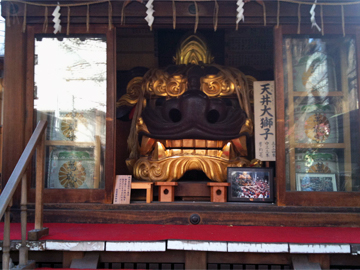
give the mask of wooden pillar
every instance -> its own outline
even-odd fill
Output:
[[[2,183],[4,187],[25,147],[25,137],[24,130],[26,121],[33,121],[25,118],[25,104],[26,58],[26,35],[22,33],[22,23],[19,24],[15,23],[11,20],[11,26],[6,26],[5,45],[6,49],[4,63],[4,83],[3,102],[4,106],[3,111],[4,115],[3,116],[3,151],[2,166],[3,170],[2,175]],[[19,204],[19,193],[16,193],[14,200],[14,204]],[[18,19],[22,22],[22,18]]]
[[[186,251],[185,254],[185,269],[207,269],[207,252],[205,251]]]
[[[317,263],[320,264],[322,270],[323,269],[330,269],[330,255],[328,254],[308,254],[309,262],[313,263]]]
[[[10,255],[10,211],[11,203],[10,203],[6,210],[4,217],[4,231],[3,236],[3,247],[2,252],[3,250],[2,261],[2,266],[4,270],[9,269]]]
[[[25,173],[22,178],[21,185],[21,245],[19,249],[19,265],[24,266],[28,264],[28,249],[26,241],[27,225],[27,180],[26,173]]]
[[[175,186],[179,185],[178,184],[177,182],[156,182],[156,185],[159,186],[159,201],[162,202],[173,202],[175,198]]]
[[[72,260],[76,259],[80,259],[84,257],[84,252],[76,251],[64,251],[63,254],[63,268],[69,268],[71,264]]]

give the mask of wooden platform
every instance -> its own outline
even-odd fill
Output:
[[[111,269],[127,268],[140,269],[223,269],[221,265],[231,265],[245,267],[241,269],[256,269],[244,266],[259,265],[266,268],[255,268],[259,269],[290,269],[294,259],[304,256],[310,262],[320,264],[323,270],[335,265],[360,265],[360,256],[353,256],[360,254],[360,228],[298,227],[239,226],[199,225],[165,225],[143,224],[85,224],[63,223],[48,223],[44,225],[50,228],[50,234],[39,241],[28,241],[29,251],[29,258],[34,259],[38,262],[57,263],[66,268],[76,259],[80,259],[92,254],[99,254],[100,269],[111,265]],[[11,223],[11,249],[13,253],[20,247],[20,223]],[[0,238],[3,230],[3,223],[0,223]],[[34,224],[28,224],[29,230]]]
[[[44,204],[44,222],[103,223],[126,223],[131,224],[142,223],[157,224],[180,225],[186,225],[190,224],[190,217],[194,214],[200,215],[200,224],[209,225],[246,225],[261,226],[265,224],[268,226],[319,226],[360,227],[360,208],[304,207],[284,207],[263,203],[231,203],[187,202],[162,203],[155,201],[149,204],[142,202],[133,202],[128,205],[98,204],[85,203],[81,204]],[[12,211],[14,222],[19,222],[20,209],[14,207]],[[34,214],[33,205],[29,204],[29,222],[33,222],[33,218]]]
[[[189,226],[179,225],[133,224],[85,224],[63,223],[48,223],[44,225],[50,229],[49,235],[43,237],[38,241],[29,241],[30,250],[44,251],[49,250],[80,251],[121,251],[162,252],[168,250],[184,250],[226,252],[249,252],[272,253],[326,253],[347,254],[356,253],[360,244],[360,228],[312,227],[285,227],[263,226],[232,226],[210,225],[193,225]],[[11,239],[14,243],[11,248],[18,249],[17,243],[21,238],[20,231],[20,223],[11,223]],[[2,237],[4,224],[0,222],[0,240]],[[28,229],[32,228],[34,224],[28,224]]]

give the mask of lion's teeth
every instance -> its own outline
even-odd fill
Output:
[[[232,142],[233,144],[240,154],[241,156],[245,156],[249,155],[247,153],[246,136],[242,136],[240,137],[232,140]]]
[[[185,148],[194,148],[194,140],[192,139],[183,139],[182,146]]]
[[[206,141],[204,140],[194,140],[195,142],[195,148],[200,148],[205,149],[206,147]]]
[[[154,145],[155,141],[155,140],[146,136],[142,136],[142,138],[140,150],[140,155],[146,155],[151,152],[152,149]]]
[[[200,155],[205,156],[207,151],[206,149],[195,149],[195,153],[196,155]]]
[[[172,140],[171,143],[171,147],[174,148],[181,148],[183,147],[182,142],[182,140]]]
[[[221,153],[222,151],[221,157],[226,159],[230,160],[236,157],[232,144],[229,142],[223,147]]]
[[[214,149],[217,148],[217,141],[213,140],[206,140],[206,147],[212,149],[210,148]]]
[[[156,142],[154,152],[153,150],[152,157],[153,159],[158,160],[162,159],[166,157],[166,150],[165,146],[161,143],[160,142]]]
[[[171,149],[171,156],[183,155],[182,154],[182,149]]]
[[[186,155],[190,155],[194,154],[195,150],[196,149],[183,149],[183,154]]]

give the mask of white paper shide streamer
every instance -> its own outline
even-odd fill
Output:
[[[60,16],[61,16],[60,11],[60,5],[58,4],[52,14],[53,18],[54,26],[54,31],[53,33],[55,34],[59,32],[61,32],[61,28],[60,21],[61,23]]]
[[[321,31],[321,29],[316,22],[315,17],[315,11],[317,0],[315,0],[315,1],[310,10],[311,18],[310,18],[312,25],[311,24],[312,29],[314,27],[316,27],[318,31]]]
[[[236,23],[237,25],[240,21],[244,21],[244,7],[243,9],[244,4],[243,0],[238,0],[237,3],[238,8],[237,9],[237,16]]]
[[[154,18],[153,13],[155,12],[153,8],[153,1],[155,0],[149,0],[146,5],[147,11],[146,10],[147,17],[146,15],[145,19],[148,23],[148,26],[151,28],[154,21]]]

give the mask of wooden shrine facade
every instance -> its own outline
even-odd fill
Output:
[[[236,30],[237,5],[235,0],[162,1],[154,0],[154,22],[150,29],[145,19],[147,7],[140,1],[110,1],[61,3],[61,32],[53,34],[52,13],[56,6],[57,1],[36,2],[2,1],[2,15],[7,19],[4,88],[2,179],[4,186],[34,129],[36,120],[50,120],[53,107],[45,100],[58,90],[57,100],[65,100],[62,111],[64,119],[60,127],[62,136],[74,138],[65,131],[70,125],[65,118],[75,116],[69,106],[77,101],[66,100],[68,92],[57,85],[56,70],[51,70],[51,63],[73,58],[73,68],[66,75],[66,81],[85,81],[81,69],[76,69],[78,53],[62,57],[51,45],[45,49],[47,39],[61,40],[69,38],[79,38],[78,45],[89,37],[97,41],[94,47],[103,49],[91,57],[94,65],[104,64],[100,73],[92,74],[97,86],[103,84],[102,96],[95,96],[88,104],[101,98],[101,109],[89,106],[81,118],[96,123],[90,133],[97,139],[65,142],[52,131],[48,132],[47,153],[57,157],[47,161],[47,179],[44,195],[44,222],[189,224],[195,217],[201,224],[289,226],[360,226],[360,199],[358,175],[360,150],[356,139],[359,131],[358,82],[360,75],[360,4],[338,5],[332,1],[326,1],[330,5],[316,6],[316,20],[322,32],[311,26],[309,11],[312,1],[300,5],[289,1],[250,1],[244,4],[244,21],[240,21]],[[129,205],[113,205],[115,175],[129,175],[125,163],[128,153],[126,140],[132,123],[117,119],[116,112],[117,93],[128,71],[139,66],[151,68],[172,64],[173,53],[182,36],[189,31],[200,33],[205,36],[219,64],[241,68],[244,73],[262,81],[274,80],[276,90],[276,162],[264,162],[263,166],[274,168],[273,201],[269,203],[240,202],[210,203],[210,189],[201,174],[186,175],[175,188],[175,202],[145,204],[145,192],[136,190]],[[71,147],[70,153],[79,156],[95,168],[91,182],[83,171],[81,179],[89,188],[79,188],[75,185],[58,186],[49,180],[58,159],[70,160],[60,149]],[[305,131],[297,126],[303,117],[310,119],[306,106],[316,106],[317,117],[328,117],[321,123],[332,130],[321,137],[299,137]],[[309,179],[309,186],[314,180],[332,184],[332,188],[310,192],[302,188],[301,183],[307,173],[320,179]],[[328,74],[326,83],[314,80],[311,69]],[[302,171],[309,157],[315,162],[312,171]],[[30,187],[33,171],[29,170],[29,201],[34,200],[34,190]],[[328,48],[330,56],[309,46],[309,44]],[[79,93],[78,100],[92,94],[90,87]],[[319,100],[329,108],[327,112],[317,111]],[[314,84],[323,88],[312,88],[303,81]],[[301,77],[307,70],[311,73],[307,79]],[[301,67],[299,58],[309,61]],[[50,66],[40,67],[46,60]],[[86,150],[73,150],[79,146]],[[50,87],[60,88],[51,92]],[[318,127],[314,124],[308,131]],[[40,114],[40,103],[44,109]],[[88,149],[98,149],[90,153]],[[155,199],[159,195],[155,189]]]

